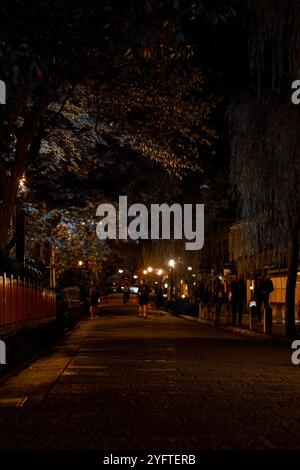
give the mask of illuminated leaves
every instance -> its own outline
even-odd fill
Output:
[[[217,101],[203,93],[203,77],[199,71],[195,71],[187,77],[173,74],[165,79],[158,77],[144,83],[136,83],[124,80],[118,87],[104,86],[99,90],[99,99],[101,110],[101,114],[110,125],[105,127],[100,122],[99,129],[100,135],[116,136],[121,145],[126,145],[148,158],[155,160],[177,174],[182,168],[197,169],[199,165],[199,157],[202,149],[213,145],[216,138],[216,134],[209,121],[212,112]]]

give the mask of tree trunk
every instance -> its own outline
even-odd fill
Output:
[[[15,164],[11,174],[8,178],[6,184],[3,201],[0,210],[0,224],[1,228],[0,233],[0,251],[4,252],[8,241],[8,233],[16,201],[19,184],[20,180],[22,177],[26,168],[26,157],[28,149],[28,146],[31,142],[31,135],[25,137],[21,136],[20,140],[17,144]]]
[[[295,292],[297,276],[299,260],[299,237],[300,225],[296,225],[292,231],[291,243],[288,270],[288,275],[286,289],[286,305],[285,309],[286,321],[286,337],[292,338],[296,336],[295,313]]]
[[[15,157],[14,165],[10,176],[7,177],[3,191],[3,201],[0,208],[0,254],[5,252],[8,240],[8,234],[13,213],[16,202],[19,184],[20,180],[22,177],[29,164],[35,142],[35,136],[42,112],[45,110],[49,103],[49,98],[43,95],[38,106],[26,117],[24,124],[17,137]]]

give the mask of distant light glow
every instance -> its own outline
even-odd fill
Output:
[[[19,188],[21,191],[25,191],[26,189],[26,178],[24,174],[20,179],[19,184]]]

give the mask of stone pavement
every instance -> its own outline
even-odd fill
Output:
[[[169,451],[231,449],[300,449],[300,367],[291,365],[291,351],[288,345],[278,345],[232,335],[230,333],[156,311],[151,311],[148,319],[138,319],[136,305],[122,306],[119,300],[112,299],[102,305],[97,319],[82,321],[72,334],[18,373],[4,380],[0,386],[0,449],[93,450],[103,451],[160,449]]]

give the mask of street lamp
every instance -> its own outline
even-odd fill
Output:
[[[174,271],[175,263],[174,259],[170,259],[168,263],[168,264],[170,268],[170,299],[172,300],[174,296]]]
[[[157,271],[157,275],[160,276],[163,274],[163,270],[162,269],[158,269]]]
[[[123,269],[119,269],[118,271],[120,275],[121,274],[124,272]]]
[[[191,274],[193,269],[192,266],[188,266],[187,269],[189,273],[188,278],[188,294],[191,298],[192,289],[192,285],[191,278],[192,275],[193,277],[196,275],[192,274]]]
[[[81,267],[83,265],[83,261],[79,260],[78,262],[78,266]]]
[[[145,275],[149,272],[146,270],[147,269],[143,270],[143,274]]]
[[[148,267],[147,271],[150,273],[154,270],[153,269],[152,267]]]

